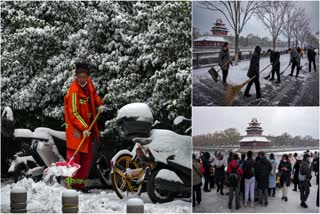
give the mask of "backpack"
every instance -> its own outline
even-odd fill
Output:
[[[236,168],[232,168],[231,173],[229,175],[228,182],[230,187],[236,187],[238,186],[238,182],[239,182],[238,176],[236,172],[236,171],[238,168],[237,166]]]
[[[249,179],[253,177],[254,175],[254,169],[251,163],[250,162],[250,165],[248,161],[245,165],[244,172],[244,177],[247,179]]]
[[[201,164],[200,167],[201,174],[205,174],[205,170],[203,166],[203,164]]]
[[[271,168],[270,175],[272,176],[276,175],[276,162],[272,162],[271,164],[272,166],[272,170]]]

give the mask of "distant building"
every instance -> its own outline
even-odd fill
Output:
[[[193,41],[193,47],[196,48],[221,48],[224,42],[228,42],[228,40],[224,37],[228,35],[228,31],[223,22],[222,19],[218,18],[211,29],[212,35],[204,36],[198,38]]]
[[[256,118],[253,118],[249,124],[249,125],[246,130],[247,134],[247,135],[243,137],[240,141],[240,150],[243,151],[249,151],[247,150],[255,151],[269,147],[270,143],[270,142],[266,137],[262,135],[263,130],[260,124]]]

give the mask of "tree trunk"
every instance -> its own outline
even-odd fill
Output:
[[[291,42],[290,38],[288,38],[288,48],[290,48],[290,44]]]
[[[238,65],[238,61],[239,57],[238,59],[238,53],[239,39],[239,34],[235,34],[235,65]]]
[[[276,38],[273,38],[273,51],[275,51],[276,42]]]

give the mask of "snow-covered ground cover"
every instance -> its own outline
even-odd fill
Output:
[[[28,212],[47,213],[61,213],[62,205],[62,194],[65,188],[58,184],[50,185],[42,181],[36,183],[31,179],[24,179],[16,183],[6,183],[1,185],[1,212],[6,213],[10,212],[10,190],[15,187],[25,188],[27,191],[27,208]],[[79,212],[88,213],[125,213],[127,200],[130,198],[137,197],[133,195],[121,200],[117,196],[112,190],[105,190],[93,189],[87,194],[79,192]],[[146,193],[143,193],[140,198],[144,201],[144,208],[146,213],[191,213],[191,202],[178,199],[168,203],[162,204],[153,204]]]

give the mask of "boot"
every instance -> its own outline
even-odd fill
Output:
[[[251,97],[253,95],[249,94],[244,94],[244,97]]]
[[[288,199],[286,196],[284,199],[287,203]]]
[[[301,204],[300,205],[304,208],[308,208],[307,204],[305,202],[301,202]]]
[[[248,205],[248,203],[246,201],[244,204],[244,207],[247,207]]]

